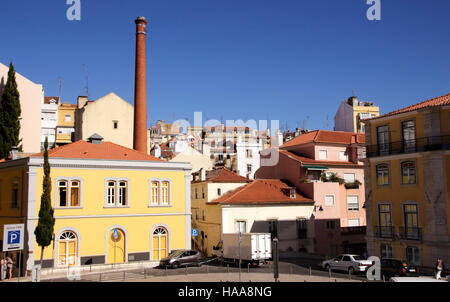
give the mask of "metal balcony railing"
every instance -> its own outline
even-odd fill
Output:
[[[439,150],[450,150],[450,135],[445,136],[436,136],[413,139],[414,140],[406,140],[395,142],[386,143],[373,145],[368,145],[366,148],[366,155],[369,159],[369,157],[385,156],[386,155],[421,152]]]
[[[400,232],[400,238],[402,239],[413,240],[417,240],[421,241],[422,239],[422,228],[418,227],[401,227],[399,228]]]
[[[392,226],[375,226],[375,236],[381,238],[394,238],[394,227]]]

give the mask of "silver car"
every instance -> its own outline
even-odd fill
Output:
[[[346,271],[350,273],[361,272],[365,272],[373,264],[372,261],[367,260],[363,257],[359,255],[347,254],[340,254],[332,259],[328,260],[322,262],[322,267],[328,270],[335,270]]]

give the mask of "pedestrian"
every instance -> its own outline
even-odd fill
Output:
[[[436,262],[436,279],[439,280],[441,279],[441,274],[444,269],[444,264],[442,260],[443,259],[438,258]]]
[[[13,261],[9,256],[7,258],[6,256],[7,271],[8,279],[11,279],[12,275]]]
[[[368,254],[367,250],[364,250],[363,255],[364,259],[368,260],[366,259],[368,259]]]

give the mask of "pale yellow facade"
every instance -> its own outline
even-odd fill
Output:
[[[213,247],[220,241],[222,232],[222,208],[220,204],[207,203],[219,197],[218,190],[219,188],[222,195],[246,184],[245,182],[241,183],[216,183],[203,181],[201,182],[192,182],[191,189],[192,211],[192,229],[198,229],[198,236],[193,238],[193,246],[195,247],[206,255],[210,256],[212,252]]]
[[[52,204],[54,210],[55,224],[54,228],[55,240],[44,251],[44,268],[52,267],[56,269],[74,265],[105,264],[138,261],[153,261],[155,265],[173,249],[189,249],[191,245],[190,164],[186,163],[177,163],[142,161],[97,160],[65,159],[51,158]],[[38,221],[43,176],[42,159],[33,157],[0,163],[0,225],[24,222],[27,234],[24,253],[26,270],[31,270],[32,265],[41,258],[41,249],[35,241],[34,231]],[[60,196],[59,186],[61,181],[68,181],[69,185],[77,183],[79,198],[77,204],[61,207],[59,202]],[[111,206],[108,202],[109,195],[108,184],[110,180],[126,183],[126,200],[123,205],[116,204]],[[156,205],[152,202],[152,182],[168,182],[167,203]],[[18,181],[18,204],[16,209],[11,206],[11,191],[13,181]],[[114,230],[117,230],[118,238],[114,238]]]
[[[72,134],[75,130],[75,116],[76,106],[72,104],[65,103],[61,103],[58,107],[58,122],[56,132],[56,145],[59,146],[65,144],[71,143],[73,138],[72,139]]]
[[[114,93],[110,93],[94,101],[90,101],[79,105],[76,116],[76,140],[86,140],[91,136],[96,133],[103,137],[105,141],[112,142],[129,148],[133,148],[134,111],[134,107]]]
[[[366,129],[367,155],[365,168],[367,219],[367,237],[369,254],[382,257],[387,256],[410,261],[419,266],[433,267],[437,258],[441,257],[445,263],[450,261],[450,113],[450,106],[437,106],[370,120]],[[386,144],[382,144],[381,134]]]

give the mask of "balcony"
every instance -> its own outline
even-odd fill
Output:
[[[412,240],[417,240],[421,241],[422,239],[422,229],[419,227],[400,227],[400,237],[401,239]]]
[[[375,226],[375,237],[382,238],[391,238],[391,240],[394,236],[394,227],[392,226]]]
[[[352,235],[359,234],[357,235],[366,234],[366,226],[357,226],[353,227],[341,227],[341,234],[344,235]]]
[[[366,148],[366,155],[368,158],[373,157],[400,154],[419,152],[433,151],[438,150],[450,150],[450,135],[445,136],[438,136],[419,138],[413,140],[409,140],[373,145],[368,145]]]

